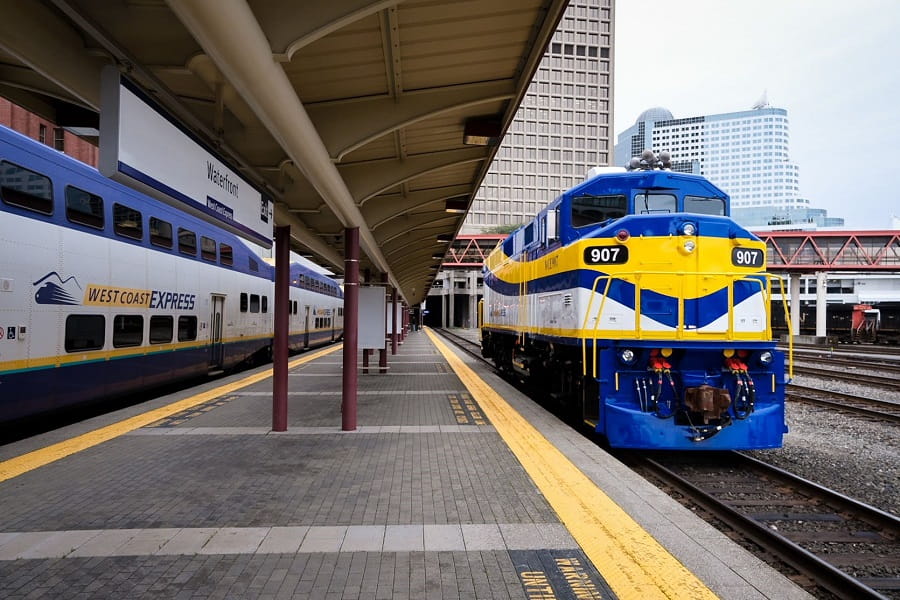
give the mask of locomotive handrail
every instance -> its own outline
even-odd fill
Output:
[[[678,297],[678,321],[674,332],[657,332],[661,339],[669,339],[684,340],[686,331],[691,331],[693,335],[723,334],[728,341],[744,338],[735,335],[734,326],[734,282],[739,281],[755,282],[759,286],[763,299],[765,314],[765,327],[763,332],[768,339],[772,338],[771,319],[771,293],[767,294],[762,278],[769,280],[768,290],[772,289],[771,280],[776,279],[783,285],[783,279],[776,274],[766,273],[705,272],[701,274],[675,273],[664,271],[638,271],[625,273],[605,274],[597,276],[593,282],[588,304],[584,314],[581,330],[584,334],[588,329],[588,323],[593,313],[592,309],[600,281],[606,281],[594,322],[590,329],[590,339],[592,343],[592,362],[591,374],[595,379],[597,375],[597,341],[599,337],[601,318],[612,281],[618,279],[634,284],[634,322],[632,331],[639,338],[642,332],[641,321],[641,279],[645,276],[679,276],[681,283]],[[721,332],[703,332],[685,329],[684,292],[684,278],[690,276],[696,280],[699,277],[727,277],[727,328]],[[582,334],[582,357],[583,375],[587,377],[587,347],[588,335]],[[793,378],[793,337],[789,334],[789,377]],[[789,322],[786,300],[782,297],[786,318]]]

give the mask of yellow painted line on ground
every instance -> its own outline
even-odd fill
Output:
[[[273,368],[268,369],[242,379],[141,414],[55,444],[0,462],[0,482],[4,481],[127,433],[224,395],[266,379],[273,375]],[[292,368],[342,349],[342,343],[326,349],[306,354],[288,363],[288,367]]]
[[[535,483],[579,545],[620,599],[716,599],[716,595],[603,492],[568,459],[430,331],[425,329],[429,337],[446,359]]]

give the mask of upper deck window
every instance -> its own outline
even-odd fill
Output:
[[[677,211],[677,201],[675,196],[670,194],[637,194],[635,197],[635,212],[639,214],[672,213]]]
[[[221,264],[226,265],[233,265],[234,255],[232,246],[224,243],[219,243],[219,255]]]
[[[725,201],[721,198],[713,198],[694,196],[685,196],[684,201],[684,212],[696,213],[700,214],[725,216]]]
[[[100,229],[104,227],[103,199],[99,196],[72,186],[67,186],[65,190],[66,202],[66,216],[69,221]]]
[[[171,223],[167,222],[155,217],[150,217],[149,221],[150,235],[150,240],[152,244],[162,247],[171,249],[173,246],[173,236]]]
[[[0,161],[0,194],[4,203],[49,215],[53,213],[52,184],[50,178],[6,161]]]
[[[623,195],[604,195],[600,196],[590,195],[581,195],[572,199],[571,209],[572,227],[583,227],[622,217],[627,214],[627,198]]]
[[[197,250],[197,237],[195,232],[180,227],[178,228],[179,248],[180,253],[196,256]]]
[[[201,257],[210,261],[216,261],[217,257],[216,250],[216,241],[205,236],[201,236]]]
[[[143,229],[142,216],[140,212],[127,206],[116,203],[115,202],[113,207],[114,229],[115,233],[122,236],[140,240],[143,234]]]

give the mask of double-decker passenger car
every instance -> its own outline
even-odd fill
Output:
[[[273,339],[274,268],[231,233],[103,177],[96,170],[16,132],[0,126],[0,421],[14,420],[71,405],[120,396],[175,381],[233,368],[239,364],[270,358]],[[334,281],[299,264],[291,264],[289,345],[294,351],[341,338],[343,324],[342,291]]]
[[[645,153],[643,160],[632,160],[633,171],[609,169],[566,191],[529,222],[511,234],[485,261],[482,313],[482,352],[501,368],[570,407],[615,447],[654,449],[742,449],[780,447],[786,428],[784,416],[785,359],[775,347],[770,327],[770,287],[763,242],[729,218],[728,195],[702,177],[666,170],[667,157]]]

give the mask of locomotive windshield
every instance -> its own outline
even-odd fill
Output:
[[[639,214],[670,213],[677,211],[677,200],[675,196],[670,194],[650,194],[642,193],[635,196],[635,212]]]
[[[572,226],[577,228],[600,223],[609,220],[623,217],[628,212],[627,199],[624,195],[605,195],[597,196],[588,194],[573,197],[571,207],[571,218]]]
[[[684,201],[684,212],[712,215],[725,216],[725,201],[721,198],[713,198],[694,196],[685,196]]]

